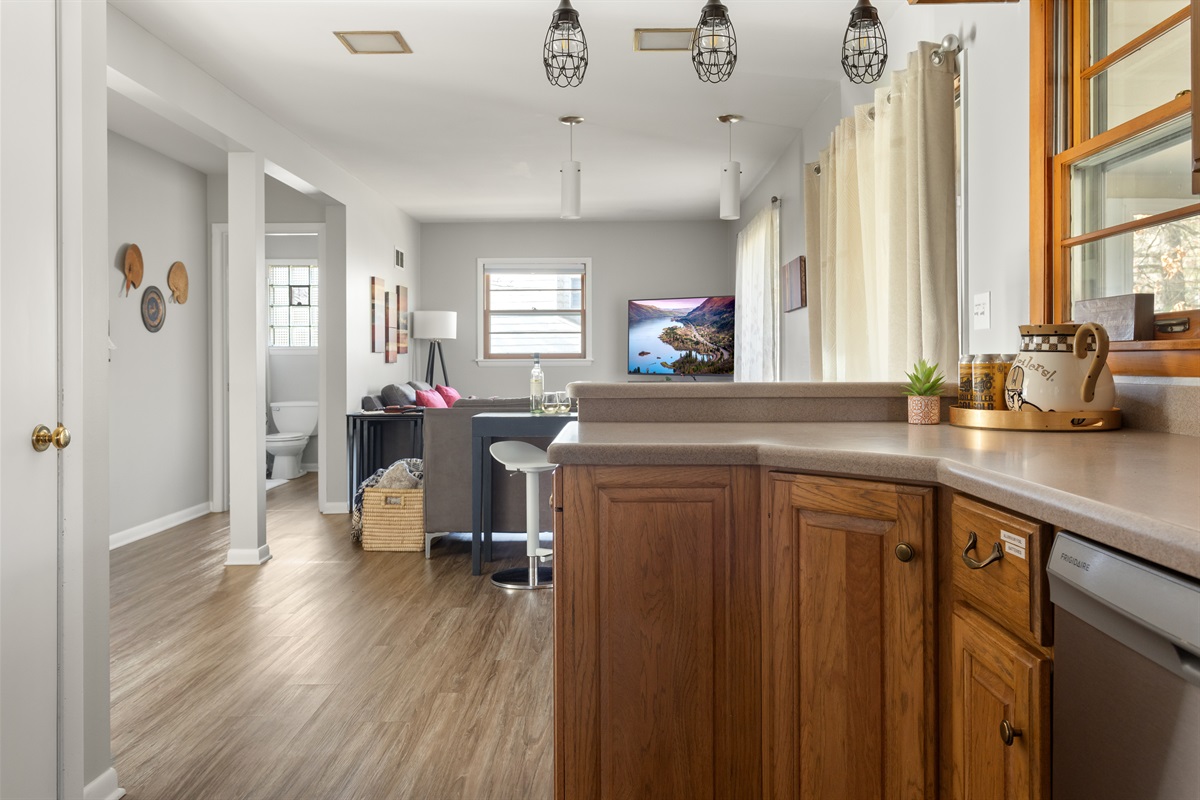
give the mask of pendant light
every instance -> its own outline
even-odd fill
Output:
[[[711,2],[703,7],[700,19],[694,33],[692,47],[692,58],[693,64],[700,79],[707,82],[723,82],[731,76],[737,61],[737,52],[735,32],[729,19],[727,7],[719,2]]]
[[[845,33],[842,51],[842,65],[846,74],[853,83],[873,83],[879,80],[883,73],[887,60],[887,43],[884,28],[879,20],[878,11],[871,4],[870,0],[858,0],[856,7],[851,11],[849,24]]]
[[[559,118],[559,122],[570,127],[570,160],[562,162],[561,169],[561,211],[560,215],[562,219],[579,219],[581,215],[581,163],[574,160],[573,151],[573,134],[574,126],[582,123],[584,119],[578,116],[564,116]]]
[[[719,121],[726,124],[729,129],[729,161],[722,166],[720,198],[720,219],[725,220],[736,220],[740,218],[740,162],[734,161],[732,157],[732,126],[743,119],[742,115],[730,114],[718,116]]]
[[[578,12],[573,9],[570,0],[562,0],[553,15],[545,38],[543,59],[547,77],[551,84],[561,87],[578,86],[583,81],[588,63],[588,49],[585,35],[580,25]]]

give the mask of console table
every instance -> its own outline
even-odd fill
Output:
[[[526,412],[476,414],[472,420],[472,575],[481,575],[482,561],[490,561],[492,539],[491,492],[492,460],[489,449],[494,440],[501,438],[556,437],[567,423],[577,420],[577,414],[534,414]]]
[[[405,424],[409,425],[409,444],[407,457],[421,457],[423,450],[423,411],[403,413],[379,413],[359,412],[347,413],[347,449],[349,484],[348,502],[352,503],[358,487],[368,474],[387,465],[380,463],[383,451],[384,431],[386,426]]]

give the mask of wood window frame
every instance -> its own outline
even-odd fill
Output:
[[[536,258],[522,259],[500,258],[484,258],[478,260],[479,300],[479,335],[477,364],[508,364],[519,361],[532,361],[532,353],[500,354],[491,352],[491,318],[492,310],[489,305],[490,296],[487,266],[492,265],[529,265],[537,271],[553,272],[552,266],[578,265],[582,267],[580,274],[580,309],[568,311],[579,314],[581,330],[581,353],[539,353],[542,361],[581,363],[590,363],[591,331],[589,313],[591,258]],[[543,312],[535,311],[520,312],[535,315],[555,316],[564,313],[564,309],[551,309]]]
[[[1086,25],[1089,3],[1061,3],[1057,0],[1030,0],[1030,320],[1033,324],[1070,321],[1069,266],[1066,262],[1066,247],[1079,243],[1085,237],[1069,237],[1068,171],[1071,164],[1104,147],[1189,113],[1196,119],[1199,102],[1194,91],[1097,136],[1068,157],[1060,153],[1089,139],[1090,95],[1082,89],[1089,78],[1182,23],[1191,25],[1193,87],[1197,82],[1200,33],[1200,0],[1191,0],[1191,4],[1084,70],[1077,67],[1090,59],[1090,31]],[[1187,334],[1156,336],[1156,340],[1112,342],[1109,364],[1114,374],[1172,377],[1200,377],[1200,310],[1156,314],[1156,319],[1187,317],[1192,324]],[[1193,192],[1200,187],[1200,141],[1193,126]],[[1064,133],[1056,129],[1056,108],[1071,109]],[[1200,209],[1194,204],[1164,216],[1177,218]],[[1144,220],[1129,226],[1131,231],[1149,224]],[[1056,47],[1061,42],[1069,57]]]

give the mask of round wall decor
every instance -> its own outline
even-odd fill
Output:
[[[130,287],[139,288],[143,278],[144,267],[143,258],[139,246],[135,244],[129,244],[126,249],[124,259],[125,289],[127,297]]]
[[[183,304],[187,302],[188,294],[188,274],[185,266],[181,261],[176,261],[170,267],[167,278],[168,286],[172,293],[176,303]]]
[[[143,293],[141,304],[141,312],[144,325],[151,332],[157,332],[162,328],[165,318],[166,307],[163,295],[157,287],[149,286]]]

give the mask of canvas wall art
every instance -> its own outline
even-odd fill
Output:
[[[397,312],[395,326],[396,330],[397,354],[408,354],[409,327],[408,289],[404,286],[397,285],[395,291]]]
[[[384,354],[384,363],[395,363],[397,359],[396,334],[396,298],[394,292],[385,292],[385,320],[386,340]]]
[[[801,256],[784,265],[783,285],[784,311],[790,312],[807,306],[806,267],[806,256]]]
[[[372,347],[371,352],[376,353],[385,352],[387,337],[387,331],[385,315],[386,301],[385,281],[381,278],[371,277],[371,327]]]

